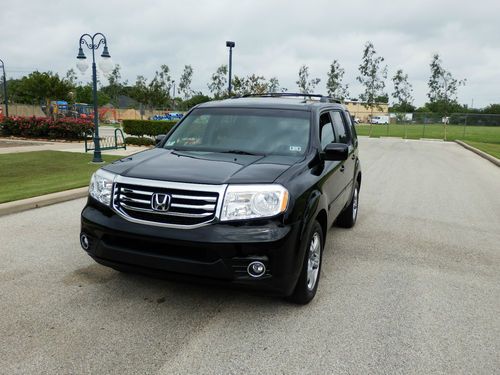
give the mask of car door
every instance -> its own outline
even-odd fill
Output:
[[[325,161],[321,179],[323,193],[327,198],[329,214],[329,217],[336,218],[341,211],[345,203],[342,196],[344,183],[343,178],[343,172],[341,172],[342,162],[336,161],[329,161]],[[335,134],[329,111],[327,111],[320,114],[319,124],[320,146],[322,151],[325,149],[326,145],[335,141]]]
[[[351,199],[350,194],[352,190],[352,186],[354,177],[356,161],[356,149],[353,142],[353,137],[351,136],[350,125],[350,121],[344,111],[338,110],[332,110],[330,113],[335,134],[335,141],[338,143],[342,143],[347,144],[349,149],[347,160],[343,161],[340,169],[341,173],[340,179],[342,180],[342,195],[341,199],[343,203],[342,207]]]

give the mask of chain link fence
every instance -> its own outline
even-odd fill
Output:
[[[371,117],[369,113],[366,114],[368,121],[358,123],[357,127],[359,135],[366,135],[374,137],[400,137],[406,139],[420,139],[420,138],[445,140],[449,141],[458,140],[500,144],[500,115],[494,114],[466,113],[462,114],[456,113],[445,116],[434,113],[424,113],[416,112],[414,113],[388,113]]]

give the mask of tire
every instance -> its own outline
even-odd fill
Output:
[[[324,244],[324,237],[321,225],[315,220],[310,230],[307,238],[305,255],[300,275],[293,293],[287,299],[294,303],[304,305],[310,302],[315,297],[318,287],[321,270],[322,259]]]
[[[351,202],[341,213],[337,219],[337,225],[344,228],[352,228],[355,224],[357,219],[359,208],[359,184],[356,180],[353,191],[353,194],[351,198]]]

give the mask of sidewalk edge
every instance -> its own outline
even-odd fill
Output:
[[[499,167],[500,167],[500,159],[498,159],[482,151],[459,140],[455,140],[456,143],[469,150],[473,152],[487,160]]]
[[[88,193],[88,186],[80,188],[53,193],[36,197],[14,201],[0,204],[0,216],[3,216],[25,211],[67,201],[76,199],[86,197]]]

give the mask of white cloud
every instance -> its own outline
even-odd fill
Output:
[[[34,69],[51,70],[63,74],[74,65],[80,34],[101,31],[107,36],[114,62],[122,65],[122,75],[132,83],[139,74],[151,77],[161,64],[168,64],[177,80],[185,63],[194,67],[193,89],[206,91],[208,79],[218,66],[227,62],[226,40],[235,40],[234,73],[240,75],[255,73],[268,77],[277,76],[283,86],[295,92],[298,68],[303,64],[309,64],[311,75],[322,79],[318,91],[323,92],[327,69],[334,58],[346,69],[346,80],[355,96],[361,91],[356,81],[363,45],[368,40],[373,41],[378,52],[385,58],[389,68],[387,90],[391,91],[390,78],[399,67],[407,72],[414,86],[417,105],[425,102],[431,55],[436,52],[441,55],[445,67],[458,78],[467,78],[467,86],[459,90],[459,101],[480,106],[500,101],[498,62],[500,58],[500,25],[497,21],[500,5],[499,1],[413,1],[397,2],[386,0],[376,2],[353,0],[347,2],[321,1],[248,0],[178,1],[87,1],[83,4],[65,1],[42,2],[33,0],[3,4],[0,10],[2,33],[0,40],[0,56],[5,62],[8,75],[17,77]]]

